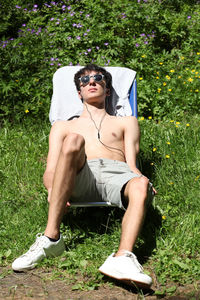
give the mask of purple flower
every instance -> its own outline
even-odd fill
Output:
[[[90,29],[85,30],[88,32],[90,32]]]
[[[77,36],[76,39],[80,40],[82,38],[79,36]]]
[[[27,24],[22,24],[23,27],[27,26],[25,25]]]
[[[86,52],[83,53],[86,55],[88,55],[88,53]]]
[[[55,63],[50,63],[51,66],[55,65],[53,64]]]
[[[144,41],[144,44],[148,44],[148,41]]]
[[[86,18],[89,18],[90,16],[90,14],[86,14]]]
[[[96,49],[99,50],[100,49],[99,46],[96,46]]]
[[[56,65],[61,66],[61,64],[59,63]]]
[[[143,33],[139,35],[142,37],[147,36],[144,34],[146,33]]]
[[[73,27],[77,27],[77,24],[75,23],[72,24]]]
[[[134,45],[137,47],[141,46],[137,43]]]
[[[34,8],[37,8],[38,6],[39,5],[34,5]]]
[[[16,5],[15,7],[19,9],[22,8],[20,6]]]
[[[103,44],[106,46],[108,46],[109,43],[107,42]]]
[[[188,16],[187,19],[191,19],[191,16]]]
[[[67,9],[70,10],[71,10],[71,6],[68,6]]]
[[[87,33],[82,34],[85,36],[87,36]]]
[[[50,21],[53,21],[54,19],[55,18],[51,18]]]
[[[86,51],[91,52],[91,48],[90,48]]]
[[[70,62],[69,65],[72,66],[73,66],[72,62]]]
[[[59,20],[57,23],[56,21],[56,25],[60,24]]]
[[[51,61],[54,61],[54,58],[52,56]]]

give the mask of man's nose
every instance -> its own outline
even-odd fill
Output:
[[[94,85],[96,85],[96,83],[93,76],[91,78],[90,76],[89,84]]]

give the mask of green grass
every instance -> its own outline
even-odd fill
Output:
[[[199,191],[200,187],[200,125],[199,116],[192,116],[181,120],[165,120],[139,119],[142,133],[140,163],[143,173],[150,177],[158,191],[152,206],[147,214],[143,230],[138,240],[135,251],[147,271],[155,273],[159,284],[164,286],[169,282],[184,284],[194,282],[200,278],[200,226],[199,221],[200,199]],[[45,167],[45,161],[48,149],[48,135],[50,127],[48,123],[38,124],[26,120],[25,124],[13,124],[5,123],[0,130],[0,209],[1,213],[0,224],[0,261],[3,266],[10,265],[13,259],[24,252],[35,239],[36,233],[42,232],[45,228],[48,207],[46,191],[42,183],[42,178]],[[91,208],[87,209],[72,209],[68,216],[64,218],[61,229],[66,241],[66,251],[61,258],[49,259],[42,263],[45,267],[53,267],[52,276],[65,278],[66,281],[74,282],[74,289],[80,289],[85,288],[92,289],[99,286],[102,282],[102,275],[97,271],[99,266],[109,254],[117,249],[120,236],[120,224],[123,214],[119,209],[105,208]]]

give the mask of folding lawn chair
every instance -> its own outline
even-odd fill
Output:
[[[53,77],[53,93],[50,110],[49,117],[51,124],[59,120],[68,120],[80,115],[82,111],[83,105],[78,95],[74,82],[74,76],[76,72],[82,68],[81,66],[68,66],[60,68],[56,71]],[[107,108],[108,113],[112,115],[121,116],[133,116],[137,117],[137,93],[136,72],[130,69],[122,67],[105,67],[106,70],[111,73],[112,77],[112,83],[113,89],[110,97],[112,98],[107,101],[109,105]],[[72,202],[71,206],[81,207],[100,206],[112,206],[111,202],[100,202],[78,203]]]

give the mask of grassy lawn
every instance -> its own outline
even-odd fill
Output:
[[[159,192],[147,214],[143,230],[136,246],[135,251],[147,271],[155,274],[160,285],[164,288],[167,282],[171,282],[183,284],[194,283],[200,278],[200,226],[199,222],[200,200],[200,123],[199,116],[190,116],[190,118],[178,120],[156,120],[139,118],[141,129],[141,147],[140,164],[143,173],[150,177]],[[48,207],[47,200],[47,194],[42,183],[42,178],[45,167],[48,144],[49,123],[42,122],[38,124],[28,121],[23,123],[13,125],[6,123],[0,128],[0,209],[1,213],[0,224],[0,260],[2,266],[10,265],[13,259],[24,252],[34,242],[36,233],[44,231]],[[102,275],[98,273],[97,269],[107,256],[117,248],[120,235],[120,224],[123,213],[119,209],[103,208],[90,208],[88,209],[72,209],[67,217],[63,219],[62,230],[66,243],[66,251],[61,258],[49,259],[42,263],[43,267],[54,266],[52,276],[59,277],[62,273],[67,278],[75,283],[74,289],[85,288],[93,288],[102,283]],[[85,280],[78,280],[80,274],[84,276]]]

